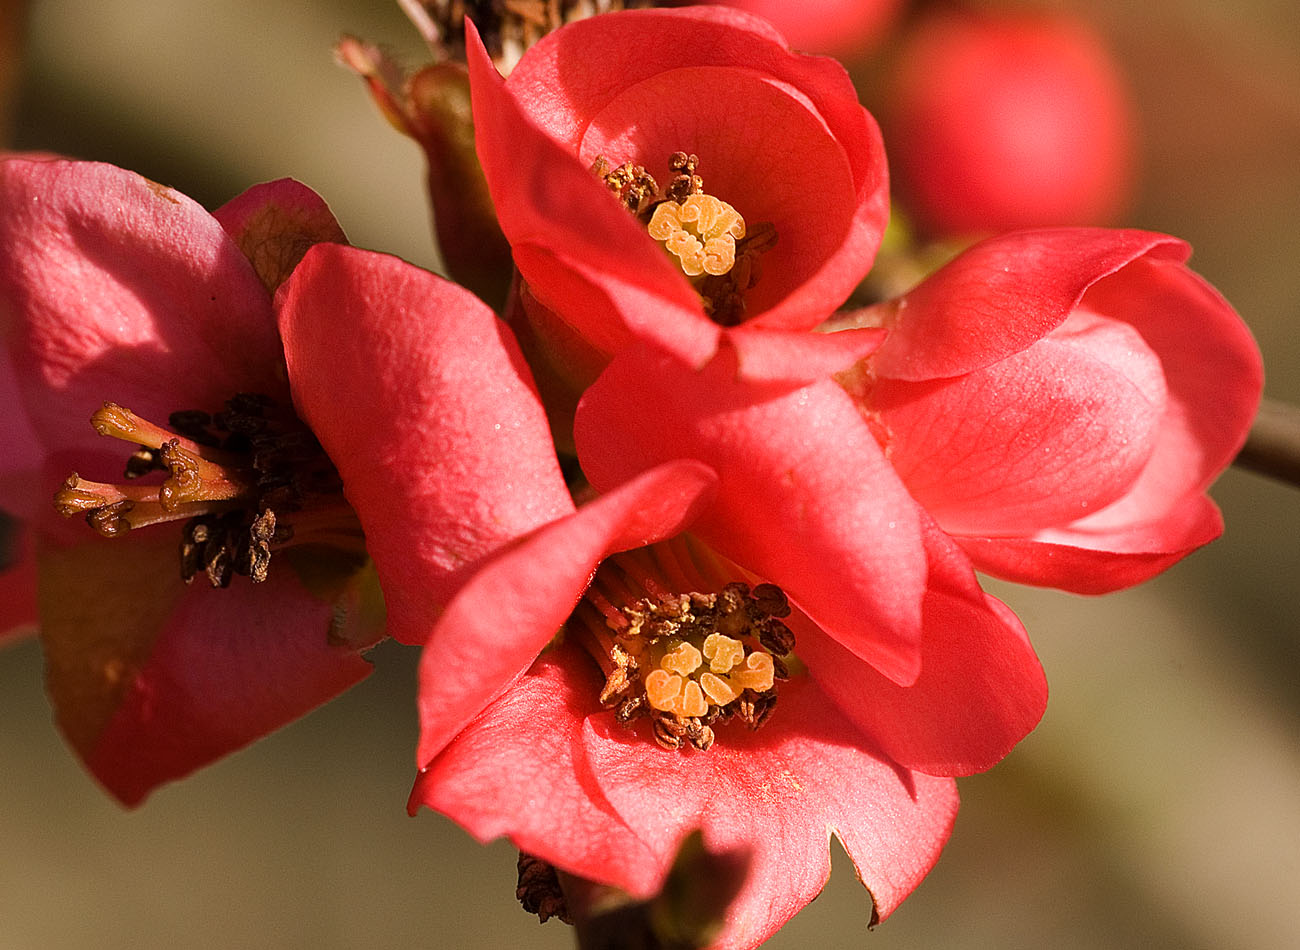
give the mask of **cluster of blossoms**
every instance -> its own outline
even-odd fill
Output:
[[[1240,447],[1260,393],[1260,358],[1230,305],[1184,265],[1189,249],[1165,235],[1083,228],[1011,233],[974,246],[900,298],[839,311],[871,267],[888,218],[888,174],[879,130],[835,61],[795,54],[766,23],[725,7],[613,13],[571,24],[538,41],[503,81],[470,25],[465,38],[478,159],[517,274],[500,317],[469,290],[389,256],[350,247],[322,200],[292,180],[258,186],[210,214],[180,194],[113,167],[40,158],[0,160],[0,283],[7,452],[0,507],[20,520],[6,627],[38,620],[59,727],[96,777],[126,804],[297,717],[365,676],[364,652],[385,636],[420,647],[418,776],[408,806],[436,808],[484,840],[502,835],[559,872],[645,897],[658,891],[681,843],[698,830],[710,851],[746,853],[748,871],[714,941],[719,948],[756,946],[819,892],[829,872],[828,835],[842,841],[884,919],[935,863],[957,813],[956,777],[990,768],[1036,725],[1046,705],[1046,678],[1017,618],[980,588],[974,569],[1024,582],[1097,593],[1141,582],[1220,533],[1220,516],[1204,490]],[[420,109],[389,98],[390,114],[411,130]]]

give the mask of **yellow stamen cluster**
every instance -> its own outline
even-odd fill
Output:
[[[774,686],[775,668],[771,656],[763,652],[746,653],[743,642],[714,632],[705,639],[702,651],[688,641],[670,642],[670,648],[659,660],[658,665],[645,676],[645,687],[649,703],[655,709],[684,717],[704,717],[711,706],[723,707],[740,697],[746,688],[763,693]]]
[[[699,277],[705,274],[716,276],[727,274],[736,263],[736,242],[743,239],[746,233],[745,222],[739,213],[730,205],[713,196],[705,194],[691,194],[681,204],[668,200],[656,206],[648,226],[649,234],[678,260],[683,271],[688,277]]]

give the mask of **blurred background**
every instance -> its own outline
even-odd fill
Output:
[[[1300,492],[1234,469],[1213,490],[1229,525],[1224,538],[1140,589],[1096,600],[990,584],[1023,618],[1046,666],[1053,693],[1044,723],[995,771],[960,782],[965,806],[945,856],[920,889],[880,928],[868,935],[869,902],[839,851],[827,891],[768,945],[775,948],[1185,948],[1279,950],[1300,945],[1300,606]],[[562,923],[541,926],[514,903],[514,850],[500,842],[484,849],[439,816],[405,817],[414,746],[414,651],[386,644],[375,652],[375,676],[324,709],[125,813],[100,791],[63,748],[42,690],[40,650],[29,641],[0,652],[0,950],[82,948],[565,948],[572,940]],[[9,146],[112,162],[177,188],[213,208],[257,181],[293,175],[326,196],[352,241],[434,267],[420,151],[377,116],[359,80],[332,63],[331,46],[344,31],[382,43],[416,66],[424,47],[389,0],[113,0],[0,0],[0,113]],[[1196,249],[1192,264],[1224,292],[1254,330],[1265,356],[1268,395],[1300,403],[1300,7],[1289,1],[1097,0],[1076,7],[1109,40],[1133,90],[1142,132],[1138,197],[1125,222],[1186,237]]]

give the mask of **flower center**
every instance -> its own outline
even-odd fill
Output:
[[[776,683],[789,675],[783,659],[795,645],[793,635],[781,620],[791,612],[787,599],[776,585],[728,582],[715,592],[672,593],[665,590],[658,567],[667,556],[679,567],[687,548],[678,540],[606,559],[570,624],[607,675],[599,700],[625,724],[648,715],[658,744],[675,750],[688,743],[703,752],[715,741],[714,725],[734,718],[756,729],[769,717],[776,703]],[[686,578],[683,571],[673,571],[677,583]]]
[[[90,418],[96,432],[140,446],[126,461],[125,484],[94,482],[71,473],[54,497],[55,508],[66,517],[82,513],[92,528],[110,539],[150,525],[183,520],[180,554],[181,576],[188,584],[201,569],[214,587],[227,587],[236,573],[259,583],[267,578],[272,551],[294,544],[325,543],[360,553],[365,543],[358,520],[343,498],[340,477],[315,438],[291,411],[281,411],[269,397],[241,393],[227,401],[225,411],[214,415],[193,409],[170,414],[171,432],[114,403],[107,403]],[[162,482],[134,483],[156,471],[167,473]]]
[[[628,161],[616,167],[602,156],[597,158],[591,169],[630,212],[645,224],[651,237],[664,247],[700,295],[706,315],[723,326],[733,326],[744,320],[744,294],[759,280],[759,256],[776,244],[776,231],[770,223],[762,223],[749,230],[741,214],[728,203],[705,192],[697,155],[678,151],[668,159],[671,176],[668,186],[663,190],[644,167]]]

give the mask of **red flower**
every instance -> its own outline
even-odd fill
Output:
[[[898,300],[879,306],[868,317],[890,328],[890,337],[850,385],[910,494],[959,542],[981,570],[1019,581],[1095,594],[1148,579],[1222,531],[1221,517],[1205,489],[1240,450],[1261,395],[1263,366],[1250,332],[1223,297],[1184,265],[1190,249],[1175,239],[1144,232],[1062,229],[1006,235],[977,245]]]
[[[113,167],[88,163],[8,160],[0,164],[0,298],[16,393],[5,414],[19,418],[21,456],[9,456],[0,507],[32,519],[39,572],[39,609],[49,688],[61,730],[98,779],[124,803],[136,804],[160,783],[177,778],[302,714],[368,674],[361,652],[381,636],[357,611],[365,525],[341,495],[337,468],[365,506],[369,484],[360,467],[385,472],[388,443],[443,453],[429,474],[394,486],[392,494],[423,516],[438,492],[474,501],[460,522],[431,521],[421,542],[403,553],[406,574],[426,584],[429,598],[491,547],[549,518],[552,512],[523,485],[533,459],[519,455],[516,484],[488,477],[482,455],[460,452],[494,424],[485,407],[504,413],[517,402],[519,430],[532,420],[554,471],[540,409],[489,311],[467,294],[397,261],[334,245],[318,246],[293,270],[312,244],[344,237],[322,201],[305,187],[287,180],[256,187],[210,215],[185,196]],[[461,387],[436,405],[419,389],[396,390],[383,362],[392,346],[425,358],[437,346],[444,377],[448,363],[469,366],[481,387]],[[32,479],[43,476],[46,493],[73,470],[56,499],[65,514],[84,512],[98,532],[54,517],[49,501],[34,509]],[[315,429],[329,445],[327,456],[293,410],[313,419],[322,395],[335,400],[341,392],[354,397]],[[292,271],[281,316],[292,373],[287,372],[271,294]],[[93,414],[98,430],[142,447],[121,474],[125,455],[86,424]],[[340,287],[361,291],[378,280],[386,282],[384,297],[350,298]],[[376,557],[389,558],[384,524],[377,524]],[[334,439],[338,418],[354,425],[352,438]],[[440,346],[436,332],[465,339],[459,349]],[[356,325],[384,325],[358,343]],[[170,521],[184,524],[180,534],[147,525]],[[492,523],[476,524],[469,512],[491,514]],[[405,618],[400,604],[393,623],[399,635]]]
[[[741,371],[755,377],[806,379],[840,368],[868,352],[878,339],[871,331],[832,337],[806,334],[847,298],[870,267],[888,215],[887,172],[878,128],[860,104],[846,72],[833,60],[792,54],[782,38],[761,21],[724,7],[619,12],[573,23],[545,37],[528,51],[503,83],[475,36],[468,49],[478,151],[500,222],[527,288],[522,298],[546,356],[569,382],[584,385],[608,358],[638,339],[648,339],[694,366],[708,361],[724,336],[741,353]]]
[[[827,586],[802,584],[803,563],[757,577],[750,562],[732,563],[681,531],[708,524],[720,476],[704,465],[684,459],[655,468],[554,522],[494,559],[459,591],[428,642],[421,664],[419,778],[410,802],[445,812],[483,840],[501,835],[561,869],[644,896],[656,891],[681,839],[698,827],[710,849],[750,848],[752,873],[729,915],[719,947],[754,947],[816,895],[828,875],[827,834],[840,837],[874,898],[876,914],[883,919],[912,890],[937,858],[957,809],[953,776],[989,767],[1038,722],[1047,696],[1041,670],[1015,617],[980,591],[962,558],[939,532],[926,528],[921,542],[929,562],[920,673],[909,688],[897,685],[824,632],[768,582],[827,593]],[[714,693],[698,655],[681,668],[672,657],[697,640],[710,670],[735,678],[738,668],[762,668],[754,653],[784,654],[792,631],[796,656],[786,682],[766,681],[780,696],[767,716],[768,692]],[[670,681],[669,669],[698,679],[709,698],[709,713],[666,712],[653,677]],[[708,641],[720,631],[730,631],[735,656],[719,668]],[[826,573],[849,584],[859,566],[839,563]],[[656,647],[636,638],[657,635],[653,617],[669,624]],[[533,660],[562,626],[565,642]],[[721,607],[728,596],[741,605],[729,613]],[[858,624],[861,639],[872,635],[869,621]],[[676,595],[690,593],[691,615]],[[788,545],[803,541],[792,524]]]

